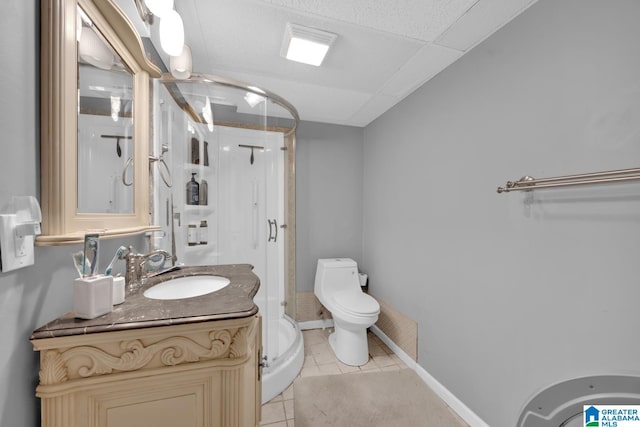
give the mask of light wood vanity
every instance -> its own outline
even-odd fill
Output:
[[[206,267],[209,273],[227,277],[232,281],[229,286],[211,294],[186,300],[162,301],[144,299],[141,292],[159,281],[148,283],[111,313],[92,320],[76,319],[69,313],[34,331],[31,339],[35,350],[40,352],[40,382],[35,393],[41,400],[42,427],[246,427],[259,425],[261,405],[260,361],[261,345],[261,318],[252,299],[258,289],[259,281],[248,265]],[[178,273],[202,274],[203,268],[187,267]]]

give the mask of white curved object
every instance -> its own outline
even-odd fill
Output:
[[[367,363],[369,356],[366,329],[371,326],[377,321],[380,310],[378,302],[370,296],[362,292],[356,262],[347,258],[335,258],[333,259],[319,259],[315,278],[314,293],[325,308],[330,311],[334,320],[335,332],[330,335],[329,342],[337,358],[344,363],[353,366],[360,366]]]
[[[220,276],[201,275],[197,276],[190,276],[177,278],[162,282],[146,290],[143,294],[146,298],[160,300],[172,300],[190,298],[205,295],[219,290],[225,287],[230,283],[229,279]]]
[[[184,42],[184,25],[181,16],[174,10],[170,10],[161,17],[159,27],[159,36],[162,49],[170,56],[180,56],[183,50]]]
[[[573,378],[553,384],[540,391],[524,405],[517,423],[516,427],[573,427],[584,426],[583,419],[584,407],[592,405],[596,407],[603,405],[637,405],[640,401],[640,376],[629,373],[611,373]]]
[[[262,404],[267,403],[290,386],[301,371],[304,361],[304,341],[302,333],[295,321],[285,314],[278,320],[279,346],[278,356],[271,362],[269,366],[263,369],[262,384]]]
[[[170,56],[170,71],[173,76],[178,79],[187,79],[191,76],[192,70],[192,55],[190,47],[184,44],[181,54],[177,56]]]

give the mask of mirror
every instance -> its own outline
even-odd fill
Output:
[[[37,240],[38,245],[52,245],[81,242],[85,233],[97,233],[106,237],[140,233],[153,228],[149,212],[149,132],[150,78],[160,77],[160,70],[147,59],[142,43],[128,19],[112,0],[49,0],[41,3],[41,177],[42,234]]]
[[[82,9],[78,7],[77,12],[81,19],[77,21],[78,41],[78,86],[79,98],[77,155],[77,212],[82,213],[106,213],[129,214],[133,213],[133,167],[134,160],[133,141],[133,73],[111,46]]]

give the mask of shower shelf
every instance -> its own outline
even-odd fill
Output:
[[[209,165],[200,164],[188,163],[183,163],[185,171],[186,170],[195,170],[199,169],[212,170],[212,167]]]
[[[211,244],[198,245],[192,246],[186,246],[185,248],[185,252],[188,253],[205,253],[209,256],[216,256],[216,257],[220,255],[219,253],[215,251],[215,245]]]

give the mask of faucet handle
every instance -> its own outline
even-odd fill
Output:
[[[157,250],[143,256],[144,258],[140,264],[141,267],[144,268],[143,273],[149,273],[161,271],[164,267],[167,260],[172,259],[172,256],[167,252],[163,250]]]
[[[117,254],[119,260],[125,260],[129,258],[130,256],[134,254],[132,246],[129,246],[123,250],[118,250],[116,254]]]

